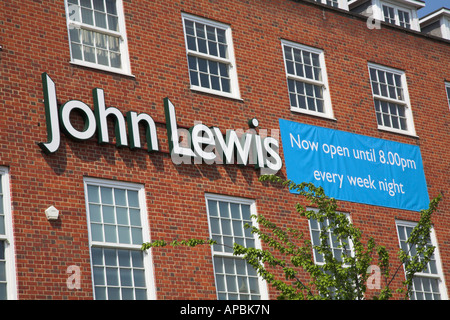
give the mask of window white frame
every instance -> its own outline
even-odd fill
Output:
[[[17,300],[16,268],[15,261],[15,250],[12,223],[12,210],[11,206],[10,183],[9,170],[5,167],[0,167],[1,189],[2,203],[0,203],[3,207],[2,219],[4,219],[3,225],[5,231],[0,233],[0,239],[4,244],[5,263],[6,281],[6,295],[8,300]]]
[[[268,298],[267,284],[261,277],[257,275],[255,270],[243,260],[243,258],[238,256],[233,255],[233,248],[223,246],[222,240],[217,238],[219,234],[223,237],[224,234],[222,230],[220,218],[221,218],[219,211],[217,216],[215,216],[210,207],[209,201],[218,202],[226,203],[231,204],[245,205],[250,207],[250,216],[256,215],[256,205],[254,200],[215,194],[205,194],[205,199],[207,211],[209,229],[211,239],[216,240],[218,244],[211,246],[212,253],[214,273],[217,295],[218,299],[223,299],[225,295],[227,297],[234,294],[226,289],[225,291],[220,291],[218,284],[218,275],[216,271],[220,267],[216,265],[216,260],[225,259],[233,259],[235,265],[237,260],[241,264],[247,264],[247,268],[252,268],[255,273],[250,277],[255,278],[256,276],[258,280],[259,294],[261,300],[267,300]],[[240,236],[240,238],[245,237],[245,239],[253,238],[254,248],[261,249],[261,244],[259,239],[250,233],[250,229],[245,230],[241,230],[244,236]],[[211,217],[217,217],[220,225],[220,233],[213,232],[216,228],[212,225],[212,221]],[[244,220],[234,220],[231,215],[231,224],[233,221],[244,224]],[[254,226],[258,224],[252,216],[251,221]],[[236,278],[238,274],[235,270],[235,274],[231,273],[229,275]],[[235,239],[236,234],[232,230],[232,238]],[[235,295],[247,295],[244,293],[238,293]],[[246,278],[249,279],[248,272]],[[234,228],[232,224],[230,228]],[[232,245],[231,243],[227,245]]]
[[[399,5],[398,2],[383,0],[373,0],[372,5],[372,10],[374,18],[377,18],[382,21],[385,21],[385,18],[383,10],[383,6],[387,6],[394,9],[395,18],[395,25],[400,26],[399,10],[408,13],[410,18],[410,30],[420,31],[420,26],[417,11],[415,8]]]
[[[450,110],[450,82],[446,82],[445,85],[445,86],[447,97],[449,108]]]
[[[348,10],[348,0],[314,0],[314,1],[334,7],[340,8],[341,9]]]
[[[446,287],[443,275],[441,262],[439,250],[436,239],[434,228],[432,227],[430,237],[431,244],[435,247],[434,253],[432,259],[434,266],[435,272],[431,271],[430,262],[425,271],[416,273],[414,277],[416,280],[427,279],[433,279],[437,280],[439,293],[440,295],[440,300],[448,300]],[[403,235],[401,235],[398,228],[407,228],[411,230],[418,224],[415,222],[400,220],[396,220],[396,226],[399,243],[400,248],[407,251],[408,249],[405,242],[409,235],[404,233],[405,238],[403,239]],[[413,285],[412,300],[416,300],[418,294],[415,287],[415,282]]]
[[[441,28],[442,36],[445,40],[446,39],[450,40],[450,17],[444,17],[446,18],[442,18],[442,23]],[[447,11],[450,13],[450,10]]]
[[[322,230],[322,224],[329,225],[329,219],[327,219],[321,223],[314,219],[308,219],[310,235],[311,243],[314,246],[320,246],[320,234]],[[338,259],[338,251],[341,255],[344,251],[344,248],[338,248],[339,245],[342,245],[342,240],[338,244],[336,238],[333,234],[332,230],[328,230],[328,239],[330,246],[333,252],[333,257]],[[314,260],[315,264],[319,265],[323,265],[325,263],[321,254],[317,252],[317,250],[313,248],[313,252]],[[350,255],[353,256],[354,252],[352,240],[348,238],[348,246],[345,250],[350,251]],[[350,214],[344,213],[349,221],[350,221]],[[313,210],[317,212],[319,210],[315,208],[308,208],[308,210]]]
[[[108,29],[95,26],[81,22],[81,14],[79,11],[71,8],[72,4],[67,1],[69,0],[64,0],[65,5],[68,33],[68,37],[70,53],[70,63],[76,65],[122,74],[132,76],[131,71],[127,39],[123,4],[123,0],[116,0],[116,8],[118,20],[118,31],[108,30]],[[113,37],[119,39],[119,47],[121,67],[116,67],[108,66],[97,63],[86,61],[82,59],[75,59],[72,49],[70,29],[77,29],[91,31],[103,35]],[[72,15],[80,15],[77,19],[78,21],[71,19]]]
[[[146,242],[150,242],[150,235],[145,197],[145,190],[143,185],[125,182],[114,181],[87,177],[84,177],[84,186],[89,238],[89,242],[91,262],[92,286],[94,290],[94,298],[95,296],[94,269],[94,265],[92,253],[92,248],[126,250],[138,252],[142,252],[143,258],[143,265],[145,278],[145,282],[148,300],[156,299],[156,294],[154,282],[153,261],[152,263],[151,249],[146,251],[141,250],[142,243]],[[90,208],[90,203],[88,195],[88,186],[92,186],[102,188],[110,188],[136,192],[138,196],[140,225],[142,229],[142,242],[134,244],[128,244],[120,243],[119,240],[116,242],[99,241],[93,240],[92,223]],[[117,226],[121,225],[117,221],[111,225]],[[106,224],[102,217],[101,224]],[[114,207],[115,208],[119,207],[115,202]],[[119,288],[123,287],[119,282]],[[100,204],[104,205],[101,199]],[[130,208],[129,203],[126,208]],[[117,211],[115,214],[117,220]],[[131,219],[129,215],[127,219]]]
[[[445,8],[441,8],[421,18],[419,22],[422,29],[424,29],[431,24],[438,22],[439,24],[440,33],[440,37],[444,39],[450,40],[450,9]]]
[[[411,106],[405,72],[403,71],[380,65],[372,63],[369,63],[368,66],[369,77],[369,81],[371,86],[378,126],[378,129],[407,135],[416,136]],[[388,74],[396,75],[400,77],[403,99],[394,98],[379,94],[375,92],[372,84],[371,69],[374,69]],[[380,125],[380,120],[377,115],[376,104],[382,102],[390,103],[404,107],[404,115],[405,116],[401,117],[406,119],[406,129],[401,129],[400,124],[398,128],[393,127],[390,121],[390,126],[384,125],[384,119]]]
[[[281,40],[283,60],[284,60],[290,105],[290,111],[322,117],[335,120],[333,112],[329,88],[324,54],[323,50],[307,46],[286,40]],[[320,70],[319,79],[313,79],[304,75],[302,76],[297,74],[297,72],[291,72],[290,73],[285,51],[288,47],[293,50],[300,50],[300,51],[318,55],[319,59],[318,59]],[[296,83],[302,83],[310,86],[322,88],[323,110],[321,111],[308,109],[307,102],[304,108],[299,107],[298,94],[297,89],[295,89],[296,92],[291,94],[290,84],[293,80]],[[292,100],[296,95],[296,106],[292,106]]]
[[[446,16],[448,17],[443,17],[442,20],[441,28],[442,36],[445,40],[446,39],[450,40],[450,17]],[[449,12],[450,14],[450,10],[446,10]]]
[[[182,18],[183,30],[185,37],[185,42],[190,82],[190,88],[193,90],[236,99],[240,99],[240,92],[238,82],[237,72],[231,27],[226,24],[192,15],[190,14],[182,13]],[[200,24],[213,28],[216,30],[223,30],[225,35],[226,47],[226,52],[224,57],[221,57],[219,53],[217,56],[209,53],[210,52],[209,47],[206,53],[195,50],[189,47],[188,39],[188,35],[186,32],[186,21],[192,21],[195,25]],[[196,60],[201,59],[202,61],[206,60],[208,63],[208,72],[203,74],[208,75],[209,88],[201,85],[201,78],[195,81],[190,71],[190,58]],[[220,75],[229,79],[229,92],[225,89],[224,91],[221,83],[219,89],[212,89],[211,77],[219,78],[220,76],[212,73],[210,68],[209,63],[220,64],[227,66],[228,70],[228,75]],[[195,31],[196,48],[198,48],[198,42],[197,31]],[[201,74],[201,72],[198,68],[197,73]],[[204,45],[208,48],[208,43]]]

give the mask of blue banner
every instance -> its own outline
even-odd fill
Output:
[[[420,148],[416,146],[330,129],[279,119],[282,143],[287,174],[287,178],[297,183],[306,182],[311,182],[315,185],[323,187],[326,195],[341,200],[394,208],[417,211],[428,208],[429,201]]]

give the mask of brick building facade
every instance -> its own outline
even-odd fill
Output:
[[[310,224],[295,211],[295,203],[303,200],[286,190],[258,181],[261,166],[272,166],[282,177],[287,177],[284,153],[287,141],[281,141],[279,119],[419,147],[429,200],[442,192],[444,198],[432,220],[437,248],[436,273],[416,290],[422,297],[447,298],[450,269],[449,170],[450,129],[449,125],[450,41],[393,23],[380,22],[378,27],[370,27],[364,10],[353,10],[357,1],[336,1],[338,8],[312,1],[134,1],[130,0],[104,1],[3,1],[0,5],[0,104],[0,165],[2,206],[0,232],[0,297],[11,299],[96,299],[109,298],[184,299],[251,298],[274,299],[278,294],[221,247],[163,248],[144,253],[139,250],[142,241],[216,237],[223,241],[242,241],[248,245],[258,245],[252,237],[239,229],[252,213],[260,213],[281,225],[295,227],[310,235]],[[188,129],[199,123],[219,129],[204,132],[246,131],[252,118],[258,119],[256,131],[276,137],[272,140],[260,139],[265,156],[248,159],[246,165],[207,163],[207,152],[198,164],[191,156],[196,150],[177,146],[185,155],[170,155],[176,147],[170,140],[171,129]],[[419,219],[418,211],[343,200],[338,207],[349,214],[353,223],[396,256],[399,246],[399,230],[406,230]],[[52,206],[59,211],[58,219],[47,218],[45,211]],[[397,91],[395,96],[372,91],[383,86]],[[421,1],[396,1],[401,3],[421,5]],[[139,126],[133,116],[143,115]],[[114,116],[122,122],[114,129]],[[147,122],[149,137],[143,131]],[[176,164],[184,159],[191,163]],[[433,286],[428,292],[425,283]]]

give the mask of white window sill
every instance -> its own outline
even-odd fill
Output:
[[[327,113],[316,112],[304,109],[292,107],[290,109],[291,111],[296,113],[309,115],[318,117],[323,118],[329,120],[337,121],[337,120],[333,115],[325,114]]]
[[[79,61],[75,60],[77,61],[70,61],[70,64],[78,66],[86,67],[87,68],[99,70],[117,74],[124,75],[130,77],[135,77],[134,75],[128,72],[124,71],[120,69],[108,67],[92,63],[85,62]]]
[[[419,138],[419,136],[417,136],[415,132],[409,132],[409,131],[392,128],[381,126],[378,125],[378,130],[383,131],[399,134],[416,138]]]
[[[240,101],[243,101],[243,99],[241,99],[239,95],[231,94],[233,93],[228,93],[201,87],[197,86],[192,86],[191,84],[190,88],[191,90],[201,92],[210,94],[224,97],[229,98]]]

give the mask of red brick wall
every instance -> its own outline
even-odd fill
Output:
[[[307,3],[283,0],[275,1],[140,1],[124,0],[125,16],[132,77],[71,65],[65,12],[63,1],[7,1],[0,3],[0,65],[0,165],[10,167],[18,290],[18,299],[91,299],[92,291],[83,177],[88,176],[145,184],[151,239],[209,237],[204,194],[208,192],[255,199],[258,211],[283,226],[297,227],[306,232],[309,224],[295,212],[294,205],[300,199],[278,188],[258,182],[258,171],[251,167],[211,165],[174,165],[168,153],[166,137],[163,98],[169,97],[176,107],[178,124],[188,128],[196,121],[226,129],[247,128],[247,120],[256,116],[262,129],[278,129],[278,119],[281,118],[420,146],[430,198],[442,192],[444,197],[439,210],[433,218],[446,281],[450,283],[450,234],[448,188],[450,117],[443,81],[450,80],[450,44],[384,25],[380,30],[368,30],[365,19]],[[162,151],[150,154],[143,150],[118,149],[113,144],[98,146],[96,138],[80,143],[61,136],[61,147],[55,154],[44,155],[36,143],[47,141],[41,78],[41,72],[47,72],[55,82],[59,104],[76,98],[93,107],[92,88],[99,87],[105,90],[106,104],[127,111],[147,112],[158,122],[158,136]],[[242,101],[190,91],[181,15],[182,11],[231,25]],[[337,122],[290,112],[280,39],[284,39],[324,50],[333,111]],[[153,251],[157,299],[216,299],[210,247],[158,249]],[[380,131],[377,127],[367,65],[369,61],[405,71],[417,134],[417,138]],[[374,236],[377,242],[386,246],[394,258],[399,247],[394,219],[418,220],[419,213],[345,202],[340,204],[341,209],[351,213],[352,221],[368,236]],[[81,290],[68,290],[66,268],[73,263],[81,268]],[[46,220],[44,211],[50,204],[60,209],[60,219],[54,223]],[[397,267],[398,259],[392,258],[392,263]],[[277,295],[271,290],[271,299]]]

